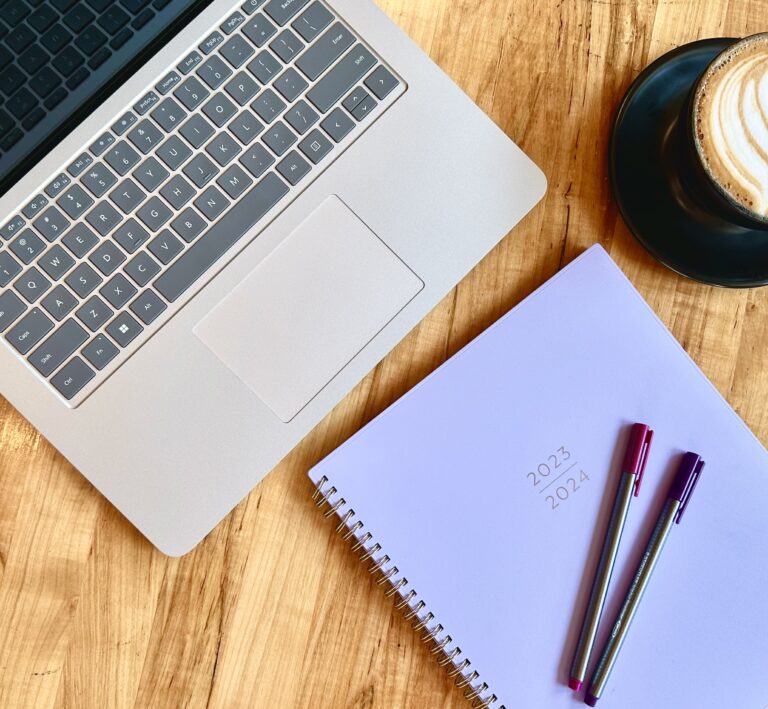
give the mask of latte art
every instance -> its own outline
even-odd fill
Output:
[[[712,65],[700,83],[696,98],[695,123],[698,150],[705,167],[712,178],[729,197],[749,211],[763,218],[768,217],[768,35],[759,35],[741,42]]]

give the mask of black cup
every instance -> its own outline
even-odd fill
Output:
[[[768,38],[768,33],[762,33],[739,40],[719,54],[714,59],[704,70],[691,88],[678,120],[678,135],[679,179],[687,194],[701,209],[730,223],[750,229],[768,231],[768,217],[763,218],[748,209],[734,199],[711,175],[704,162],[697,133],[695,110],[699,90],[711,67],[719,62],[721,58],[733,52],[739,45],[748,43],[759,37]]]

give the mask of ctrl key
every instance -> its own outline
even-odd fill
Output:
[[[51,383],[60,394],[67,400],[71,400],[95,375],[94,371],[87,366],[80,357],[75,357],[69,362],[51,379]]]

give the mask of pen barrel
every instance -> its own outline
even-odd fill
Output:
[[[580,634],[569,676],[581,682],[585,679],[599,624],[609,586],[629,507],[631,502],[636,479],[635,474],[624,472],[620,479],[606,532]]]
[[[599,662],[589,687],[589,694],[596,698],[601,696],[606,685],[644,593],[675,520],[680,504],[679,500],[669,499],[664,506],[631,584],[626,598],[613,625],[610,636]]]

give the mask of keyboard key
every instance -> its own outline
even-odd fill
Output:
[[[119,352],[118,348],[103,334],[98,334],[81,352],[83,356],[95,369],[101,371],[116,357]]]
[[[11,239],[18,231],[24,227],[25,223],[24,219],[20,216],[16,216],[5,224],[0,231],[0,237],[6,240]]]
[[[286,70],[274,83],[273,85],[289,103],[295,101],[304,90],[308,88],[309,84],[301,77],[295,69],[291,67]]]
[[[165,76],[155,87],[155,90],[159,93],[163,95],[167,94],[173,87],[180,83],[181,79],[180,75],[176,72],[172,71]]]
[[[89,259],[103,275],[108,276],[112,274],[126,259],[125,255],[117,246],[114,242],[108,240],[103,242],[89,257]]]
[[[93,159],[88,153],[84,153],[74,161],[66,170],[74,177],[76,177],[91,165]]]
[[[333,20],[333,15],[319,2],[315,1],[293,24],[292,26],[306,42],[312,42]]]
[[[274,173],[270,174],[243,196],[224,217],[214,223],[208,232],[184,252],[154,283],[156,289],[168,302],[174,302],[188,289],[236,243],[252,229],[280,200],[288,191],[288,187]]]
[[[152,111],[150,115],[166,132],[170,132],[186,118],[187,114],[173,98],[167,98]]]
[[[133,110],[140,115],[143,115],[159,102],[159,97],[154,91],[150,91],[136,104],[134,105]]]
[[[218,169],[205,154],[198,154],[183,169],[184,174],[199,188],[206,184],[218,173]]]
[[[57,201],[58,206],[72,219],[78,219],[90,206],[94,204],[94,200],[85,192],[79,184],[74,184],[71,188],[64,193]]]
[[[112,238],[129,254],[133,253],[144,243],[149,239],[149,235],[145,229],[134,219],[129,219],[126,223],[120,226],[115,232]]]
[[[250,111],[244,110],[238,117],[229,124],[228,128],[242,144],[246,146],[250,144],[257,136],[261,134],[265,127]]]
[[[14,287],[28,303],[33,303],[51,288],[51,283],[36,267],[32,267],[25,272],[20,278],[15,281]]]
[[[101,328],[112,316],[113,312],[102,299],[97,296],[93,296],[76,311],[76,315],[81,322],[93,332]],[[86,336],[82,342],[78,343],[77,347],[88,339]]]
[[[322,79],[307,93],[307,97],[321,113],[325,113],[356,85],[376,63],[374,56],[359,43]]]
[[[141,204],[146,197],[146,195],[138,186],[134,181],[129,178],[121,183],[117,188],[110,193],[109,197],[112,202],[119,207],[124,214],[129,214]]]
[[[113,186],[117,183],[117,179],[105,165],[101,163],[95,163],[81,179],[82,184],[97,198],[101,197]]]
[[[265,7],[264,10],[278,25],[283,26],[288,22],[300,11],[305,7],[310,0],[270,0]]]
[[[271,165],[275,163],[275,159],[273,155],[269,153],[264,146],[258,143],[246,152],[245,156],[240,159],[240,163],[256,178],[261,177]]]
[[[216,93],[210,101],[203,106],[203,112],[216,126],[221,127],[233,117],[237,111],[236,107],[223,93]]]
[[[278,122],[271,126],[263,138],[264,143],[273,150],[274,153],[279,157],[285,154],[297,141],[297,136],[281,121]]]
[[[12,50],[17,54],[19,54],[34,41],[36,37],[34,32],[25,24],[22,24],[14,29],[5,37],[5,41],[8,46]]]
[[[112,126],[111,130],[119,136],[122,136],[131,126],[135,124],[138,119],[132,112],[128,111]]]
[[[114,0],[84,0],[98,13],[103,12],[112,5],[114,4]],[[127,4],[124,0],[123,5]]]
[[[222,24],[220,28],[224,33],[228,35],[232,33],[237,27],[245,21],[244,17],[240,12],[235,12]]]
[[[249,43],[239,34],[230,38],[221,48],[220,53],[234,68],[240,68],[255,52],[253,46]]]
[[[88,56],[91,56],[108,41],[107,35],[95,25],[91,25],[86,28],[84,32],[80,33],[75,40],[75,45]]]
[[[23,19],[29,15],[30,9],[28,5],[21,0],[8,0],[4,3],[3,10],[3,16],[10,26],[13,27],[19,24]]]
[[[33,74],[41,68],[49,60],[50,56],[39,44],[32,43],[19,58],[19,63],[28,74]]]
[[[75,266],[75,260],[66,252],[62,246],[57,244],[50,248],[46,254],[37,262],[38,264],[52,280],[60,280],[69,270]]]
[[[20,128],[14,128],[10,130],[0,134],[0,150],[4,150],[8,151],[14,145],[21,140],[24,135]]]
[[[44,210],[41,215],[34,220],[33,224],[39,233],[49,242],[53,242],[66,231],[70,223],[62,213],[54,205]]]
[[[321,131],[317,130],[313,130],[306,138],[299,143],[299,147],[303,154],[314,164],[318,164],[332,149],[333,145]]]
[[[201,147],[215,132],[214,128],[199,114],[195,114],[183,125],[179,131],[184,138],[195,148]],[[187,154],[182,160],[182,163],[192,152],[184,146]]]
[[[172,216],[172,214],[168,207],[157,197],[152,197],[137,213],[138,218],[145,224],[150,231],[155,232],[159,230]]]
[[[78,223],[63,237],[62,242],[77,258],[83,258],[98,242],[98,237],[84,224]]]
[[[196,73],[207,85],[210,89],[215,89],[222,85],[232,74],[232,69],[230,69],[218,55],[213,55],[205,62],[200,67]]]
[[[55,56],[54,63],[57,70],[66,78],[72,75],[78,68],[82,66],[85,60],[82,54],[72,45],[68,45],[60,52]]]
[[[130,28],[126,27],[119,31],[110,41],[109,45],[113,50],[117,50],[127,43],[127,41],[133,36],[133,32]]]
[[[284,116],[285,120],[290,124],[293,129],[301,135],[304,135],[319,119],[319,115],[303,99],[294,105]]]
[[[31,229],[26,229],[12,242],[9,247],[16,257],[25,264],[29,264],[39,255],[45,250],[45,244]]]
[[[22,211],[23,215],[29,219],[31,219],[37,214],[46,206],[48,205],[48,199],[42,195],[37,195]]]
[[[155,15],[155,13],[149,8],[145,8],[131,23],[131,27],[138,30],[148,24]]]
[[[110,35],[114,35],[129,22],[130,17],[126,12],[116,5],[114,5],[105,11],[98,19],[98,23],[101,28]]]
[[[272,36],[276,35],[277,29],[265,16],[260,14],[256,16],[245,24],[243,30],[243,34],[258,48],[262,48]]]
[[[164,265],[170,263],[183,249],[183,245],[171,232],[166,229],[161,232],[148,246],[149,251]]]
[[[242,149],[229,133],[223,132],[217,135],[206,147],[206,152],[222,167],[226,165],[238,155]]]
[[[55,178],[45,189],[46,194],[52,199],[56,198],[63,190],[71,184],[71,180],[66,174],[62,173]]]
[[[221,177],[217,180],[217,184],[233,199],[238,198],[254,181],[237,165],[233,165],[224,172]]]
[[[46,113],[41,106],[37,106],[28,113],[22,120],[22,127],[26,130],[30,130],[45,117]]]
[[[151,324],[167,307],[165,304],[153,290],[147,288],[130,306],[131,311],[146,325]]]
[[[277,166],[278,171],[291,185],[295,185],[308,174],[311,168],[309,163],[296,151],[291,151]]]
[[[365,80],[365,84],[372,93],[379,99],[383,99],[399,85],[399,81],[384,66],[380,66]]]
[[[266,0],[247,0],[241,7],[242,11],[249,15],[253,14],[254,11]]]
[[[144,119],[127,134],[128,139],[145,155],[152,151],[163,139],[163,134],[153,123],[146,119]]]
[[[339,143],[353,130],[355,125],[351,118],[341,109],[337,108],[325,119],[322,121],[321,126],[326,133],[332,138],[335,143]]]
[[[77,323],[70,319],[65,322],[41,345],[28,358],[33,367],[44,377],[48,377],[70,356],[82,345],[88,340],[87,332]]]
[[[3,332],[21,316],[26,309],[26,305],[23,302],[16,294],[11,291],[7,291],[0,294],[0,332]]]
[[[160,191],[161,196],[176,210],[180,210],[196,194],[196,190],[181,175],[175,175]]]
[[[369,93],[362,87],[357,87],[342,103],[343,107],[349,112],[352,113],[355,108],[366,98],[369,97]]]
[[[144,286],[161,271],[160,267],[154,259],[147,252],[142,251],[127,263],[123,270],[140,288]]]
[[[119,141],[105,156],[105,161],[118,175],[123,176],[127,174],[131,169],[139,163],[140,157],[138,153],[125,141]]]
[[[141,166],[132,173],[133,177],[149,192],[153,191],[163,183],[170,173],[153,157],[150,157],[141,164]],[[162,145],[157,152],[158,154],[164,149]],[[187,158],[183,157],[182,162]],[[170,141],[166,141],[166,145]]]
[[[245,72],[239,72],[232,80],[225,85],[225,90],[229,96],[241,106],[246,104],[259,92],[259,87],[255,80],[250,75]]]
[[[63,17],[63,21],[66,26],[76,34],[85,29],[89,24],[93,22],[96,16],[84,3],[78,3],[67,12]],[[55,12],[54,19],[56,19]]]
[[[58,322],[62,321],[76,306],[78,302],[68,289],[62,285],[58,285],[40,302],[44,309]]]
[[[206,227],[204,219],[192,208],[186,208],[171,224],[172,229],[186,242],[190,243],[201,234]]]
[[[210,94],[210,93],[195,76],[189,78],[173,92],[174,96],[184,105],[187,110],[193,110],[203,102]]]
[[[66,85],[71,91],[84,82],[90,75],[88,69],[84,66],[75,71],[67,80]]]
[[[194,204],[198,209],[209,221],[213,221],[226,210],[230,203],[222,193],[214,186],[210,186],[195,200]]]
[[[174,170],[181,166],[193,152],[176,136],[172,136],[160,146],[156,152],[157,155],[169,168]]]
[[[19,120],[31,112],[33,108],[37,105],[38,99],[24,86],[12,96],[7,105],[7,107],[14,116]],[[31,84],[35,77],[29,80]]]
[[[65,282],[81,299],[86,297],[104,281],[88,263],[80,263],[75,270],[66,277]]]
[[[48,5],[40,5],[29,17],[27,21],[30,26],[40,33],[44,32],[47,29],[55,22],[59,15]]]
[[[378,104],[375,99],[368,94],[351,113],[357,121],[362,121],[369,115]]]
[[[255,111],[264,122],[268,124],[275,120],[283,111],[287,106],[271,89],[267,89],[251,104],[251,108]]]
[[[189,73],[195,66],[202,62],[202,57],[197,51],[193,51],[183,59],[181,63],[176,67],[178,71],[185,75]]]
[[[86,220],[102,237],[107,235],[111,231],[122,221],[122,217],[112,205],[107,202],[103,201],[98,203],[94,209],[86,216]]]
[[[225,39],[219,31],[215,31],[199,45],[199,48],[202,53],[208,55]]]
[[[143,331],[143,327],[127,312],[122,312],[106,327],[106,331],[118,345],[125,348]]]
[[[305,46],[303,42],[289,29],[284,29],[270,44],[270,49],[285,63],[289,63],[302,52]]]
[[[52,321],[45,315],[41,309],[35,307],[12,328],[6,334],[6,339],[20,354],[25,355],[53,329],[54,325]]]
[[[338,21],[312,46],[308,49],[306,53],[297,60],[296,65],[309,79],[313,81],[320,77],[323,73],[351,47],[355,40],[355,36]]]
[[[96,374],[79,357],[75,357],[67,364],[50,380],[52,384],[66,400],[71,400]]]
[[[22,271],[22,267],[18,263],[7,251],[2,251],[0,254],[0,287],[6,287],[12,280],[16,276]]]
[[[128,280],[121,272],[112,277],[108,283],[100,289],[99,293],[116,309],[120,309],[129,302],[132,297],[137,293],[137,289]]]
[[[263,85],[270,83],[278,74],[283,67],[269,51],[264,50],[253,60],[248,64],[247,68],[259,81]]]

